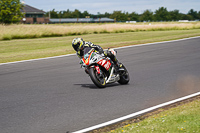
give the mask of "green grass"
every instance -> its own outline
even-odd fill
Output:
[[[149,117],[137,123],[129,124],[121,128],[116,129],[109,132],[110,133],[200,133],[200,100],[197,100],[190,103],[184,104],[184,105],[169,109],[160,113]]]
[[[190,37],[195,36],[200,36],[200,29],[194,29],[192,30],[181,30],[159,31],[152,31],[136,32],[114,33],[94,34],[78,35],[74,36],[58,37],[34,38],[36,39],[20,39],[16,40],[0,41],[0,63],[10,62],[24,60],[42,58],[68,54],[75,53],[71,46],[71,43],[74,37],[81,37],[86,41],[90,41],[94,43],[95,44],[102,46],[104,49],[109,47],[111,48],[123,46],[133,45],[147,43],[163,41],[171,40]]]

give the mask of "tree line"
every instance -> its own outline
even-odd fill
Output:
[[[154,12],[150,10],[146,10],[141,14],[134,12],[131,13],[119,11],[113,11],[113,13],[110,13],[106,12],[102,14],[98,11],[97,15],[91,14],[87,11],[82,12],[77,9],[73,10],[75,11],[70,11],[69,9],[65,11],[55,11],[55,9],[51,10],[50,12],[46,12],[45,15],[47,17],[51,16],[51,18],[88,18],[86,17],[95,18],[101,18],[105,17],[113,19],[117,21],[140,21],[138,22],[147,21],[168,21],[187,20],[200,20],[200,11],[196,11],[192,9],[189,10],[187,14],[180,13],[179,10],[168,11],[166,7],[161,7]],[[23,9],[23,4],[19,1],[21,0],[0,0],[0,23],[4,24],[15,23],[19,22],[22,18],[24,15],[21,11],[22,7]]]
[[[91,14],[90,13],[86,11],[82,12],[77,9],[73,10],[75,11],[70,11],[69,9],[66,11],[55,11],[55,9],[51,10],[50,13],[50,17],[53,18],[85,18],[89,16],[91,18],[102,18],[106,17],[109,18],[114,19],[117,21],[139,21],[137,22],[146,21],[169,21],[188,20],[200,20],[200,11],[196,11],[192,9],[189,10],[187,14],[180,13],[179,10],[168,11],[166,7],[161,7],[154,12],[153,12],[150,10],[146,10],[141,14],[139,14],[135,12],[130,13],[126,12],[118,11],[113,11],[113,13],[110,13],[106,12],[103,14],[102,14],[98,12],[97,15]],[[49,12],[46,12],[45,16],[47,17],[49,16]]]

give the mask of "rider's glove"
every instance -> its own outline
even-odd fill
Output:
[[[82,58],[79,63],[79,64],[83,64]]]
[[[86,64],[81,60],[80,59],[81,68],[85,68]]]

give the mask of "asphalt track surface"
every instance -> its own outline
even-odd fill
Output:
[[[0,133],[63,133],[76,131],[124,116],[153,106],[200,91],[200,37],[191,39],[143,46],[118,49],[118,59],[125,64],[130,74],[131,79],[129,85],[120,85],[116,83],[108,85],[106,89],[98,89],[92,82],[86,73],[80,67],[78,58],[74,55],[52,59],[40,60],[34,61],[0,65]]]

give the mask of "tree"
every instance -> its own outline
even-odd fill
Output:
[[[72,18],[72,10],[71,12],[68,8],[66,12],[65,10],[63,13],[63,18]]]
[[[200,10],[198,13],[198,18],[200,21]]]
[[[195,12],[192,8],[188,13],[187,15],[188,15],[192,16],[192,20],[198,19],[198,14],[196,10]]]
[[[77,9],[75,9],[73,13],[72,11],[72,17],[75,18],[82,18],[82,13]]]
[[[19,22],[22,19],[23,15],[23,14],[20,9],[22,8],[22,3],[21,5],[20,0],[0,0],[0,23],[8,24],[13,23]]]
[[[105,12],[104,17],[105,17],[109,18],[111,14],[110,14],[107,12]]]
[[[182,18],[180,19],[185,20],[193,20],[193,17],[191,15],[183,14],[182,13]]]
[[[130,20],[131,21],[138,21],[139,20],[139,16],[136,12],[132,12],[132,13],[128,15],[128,17]]]
[[[110,15],[110,18],[115,19],[118,21],[126,21],[128,17],[127,14],[129,13],[123,13],[120,11],[114,11],[113,14]]]
[[[159,21],[165,21],[169,20],[169,16],[170,18],[169,13],[167,10],[167,8],[162,7],[160,8],[159,9],[155,11],[155,15],[154,15],[156,20]]]
[[[177,21],[181,19],[181,13],[180,15],[179,10],[175,10],[173,11],[169,11],[169,16],[170,16],[169,20]]]
[[[85,10],[82,14],[82,15],[85,19],[86,16],[90,16],[90,14],[86,11]]]
[[[58,13],[57,10],[56,12],[54,8],[51,12],[50,10],[50,14],[51,18],[58,18]]]
[[[58,14],[58,18],[63,18],[63,12],[65,11],[59,11]]]
[[[145,10],[141,16],[140,17],[140,21],[152,21],[153,19],[153,12],[150,11],[152,10]]]

